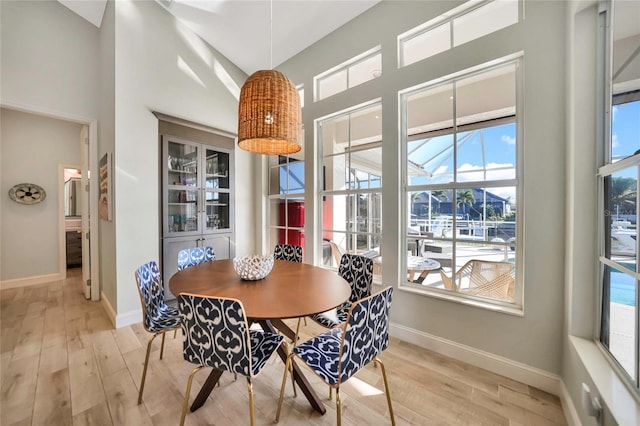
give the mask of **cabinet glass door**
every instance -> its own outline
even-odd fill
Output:
[[[229,154],[227,153],[210,149],[206,149],[205,168],[205,189],[229,189]]]
[[[199,219],[198,150],[198,146],[172,141],[168,141],[166,158],[167,164],[167,234],[173,234],[194,233],[200,231]]]
[[[206,230],[208,231],[220,229],[230,229],[229,210],[229,193],[207,191],[205,192],[206,200],[205,204],[206,214]]]
[[[193,232],[198,231],[198,191],[195,189],[178,189],[168,188],[168,233],[174,233]]]
[[[229,172],[230,158],[229,153],[207,148],[205,156],[205,163],[204,167],[205,173],[204,183],[205,205],[205,216],[204,223],[206,231],[222,230],[226,230],[230,229],[230,196],[229,192],[230,186]]]

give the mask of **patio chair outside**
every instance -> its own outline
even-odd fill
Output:
[[[515,264],[508,262],[502,262],[473,259],[469,261],[452,277],[447,276],[441,269],[440,272],[445,289],[467,294],[509,301],[514,301],[515,273]]]

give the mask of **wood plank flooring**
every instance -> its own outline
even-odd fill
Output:
[[[82,293],[79,271],[71,269],[66,280],[46,284],[0,291],[1,375],[0,421],[1,425],[178,425],[187,379],[194,366],[182,359],[181,337],[167,336],[163,361],[159,360],[160,338],[154,341],[142,405],[136,404],[148,336],[141,323],[115,330],[111,325],[100,303],[86,301]],[[386,366],[397,425],[562,425],[566,423],[559,399],[555,396],[509,379],[392,338],[390,346],[381,357]],[[369,365],[342,387],[343,425],[390,425],[380,370]],[[186,425],[233,425],[249,423],[248,398],[245,379],[226,374],[202,408],[187,415]],[[304,370],[312,385],[325,400],[327,411],[324,417],[313,411],[303,396],[294,397],[288,383],[280,425],[332,425],[336,423],[335,400],[328,400],[328,388],[310,371]],[[254,382],[256,425],[273,425],[284,365],[274,356]],[[196,374],[191,401],[208,375],[208,369]],[[324,329],[308,321],[308,326],[302,328],[303,339]]]

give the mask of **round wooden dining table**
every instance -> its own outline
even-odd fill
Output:
[[[334,271],[302,263],[279,260],[275,260],[272,271],[263,280],[251,281],[242,280],[235,272],[232,259],[224,259],[199,264],[179,271],[170,278],[169,289],[176,296],[182,293],[187,293],[205,296],[232,298],[240,300],[249,321],[259,323],[265,331],[281,332],[293,341],[295,333],[282,319],[303,317],[332,309],[347,301],[350,295],[350,285]],[[294,379],[314,409],[322,414],[326,413],[326,408],[307,380],[298,366],[294,364]],[[191,406],[192,413],[205,402],[223,372],[213,369]],[[288,355],[282,344],[277,351],[284,363]]]

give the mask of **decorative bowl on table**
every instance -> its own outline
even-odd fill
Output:
[[[264,279],[271,271],[274,264],[274,259],[273,255],[268,255],[264,256],[260,255],[253,255],[251,256],[247,256],[235,257],[233,260],[233,265],[236,272],[240,277],[241,279],[254,281]]]

